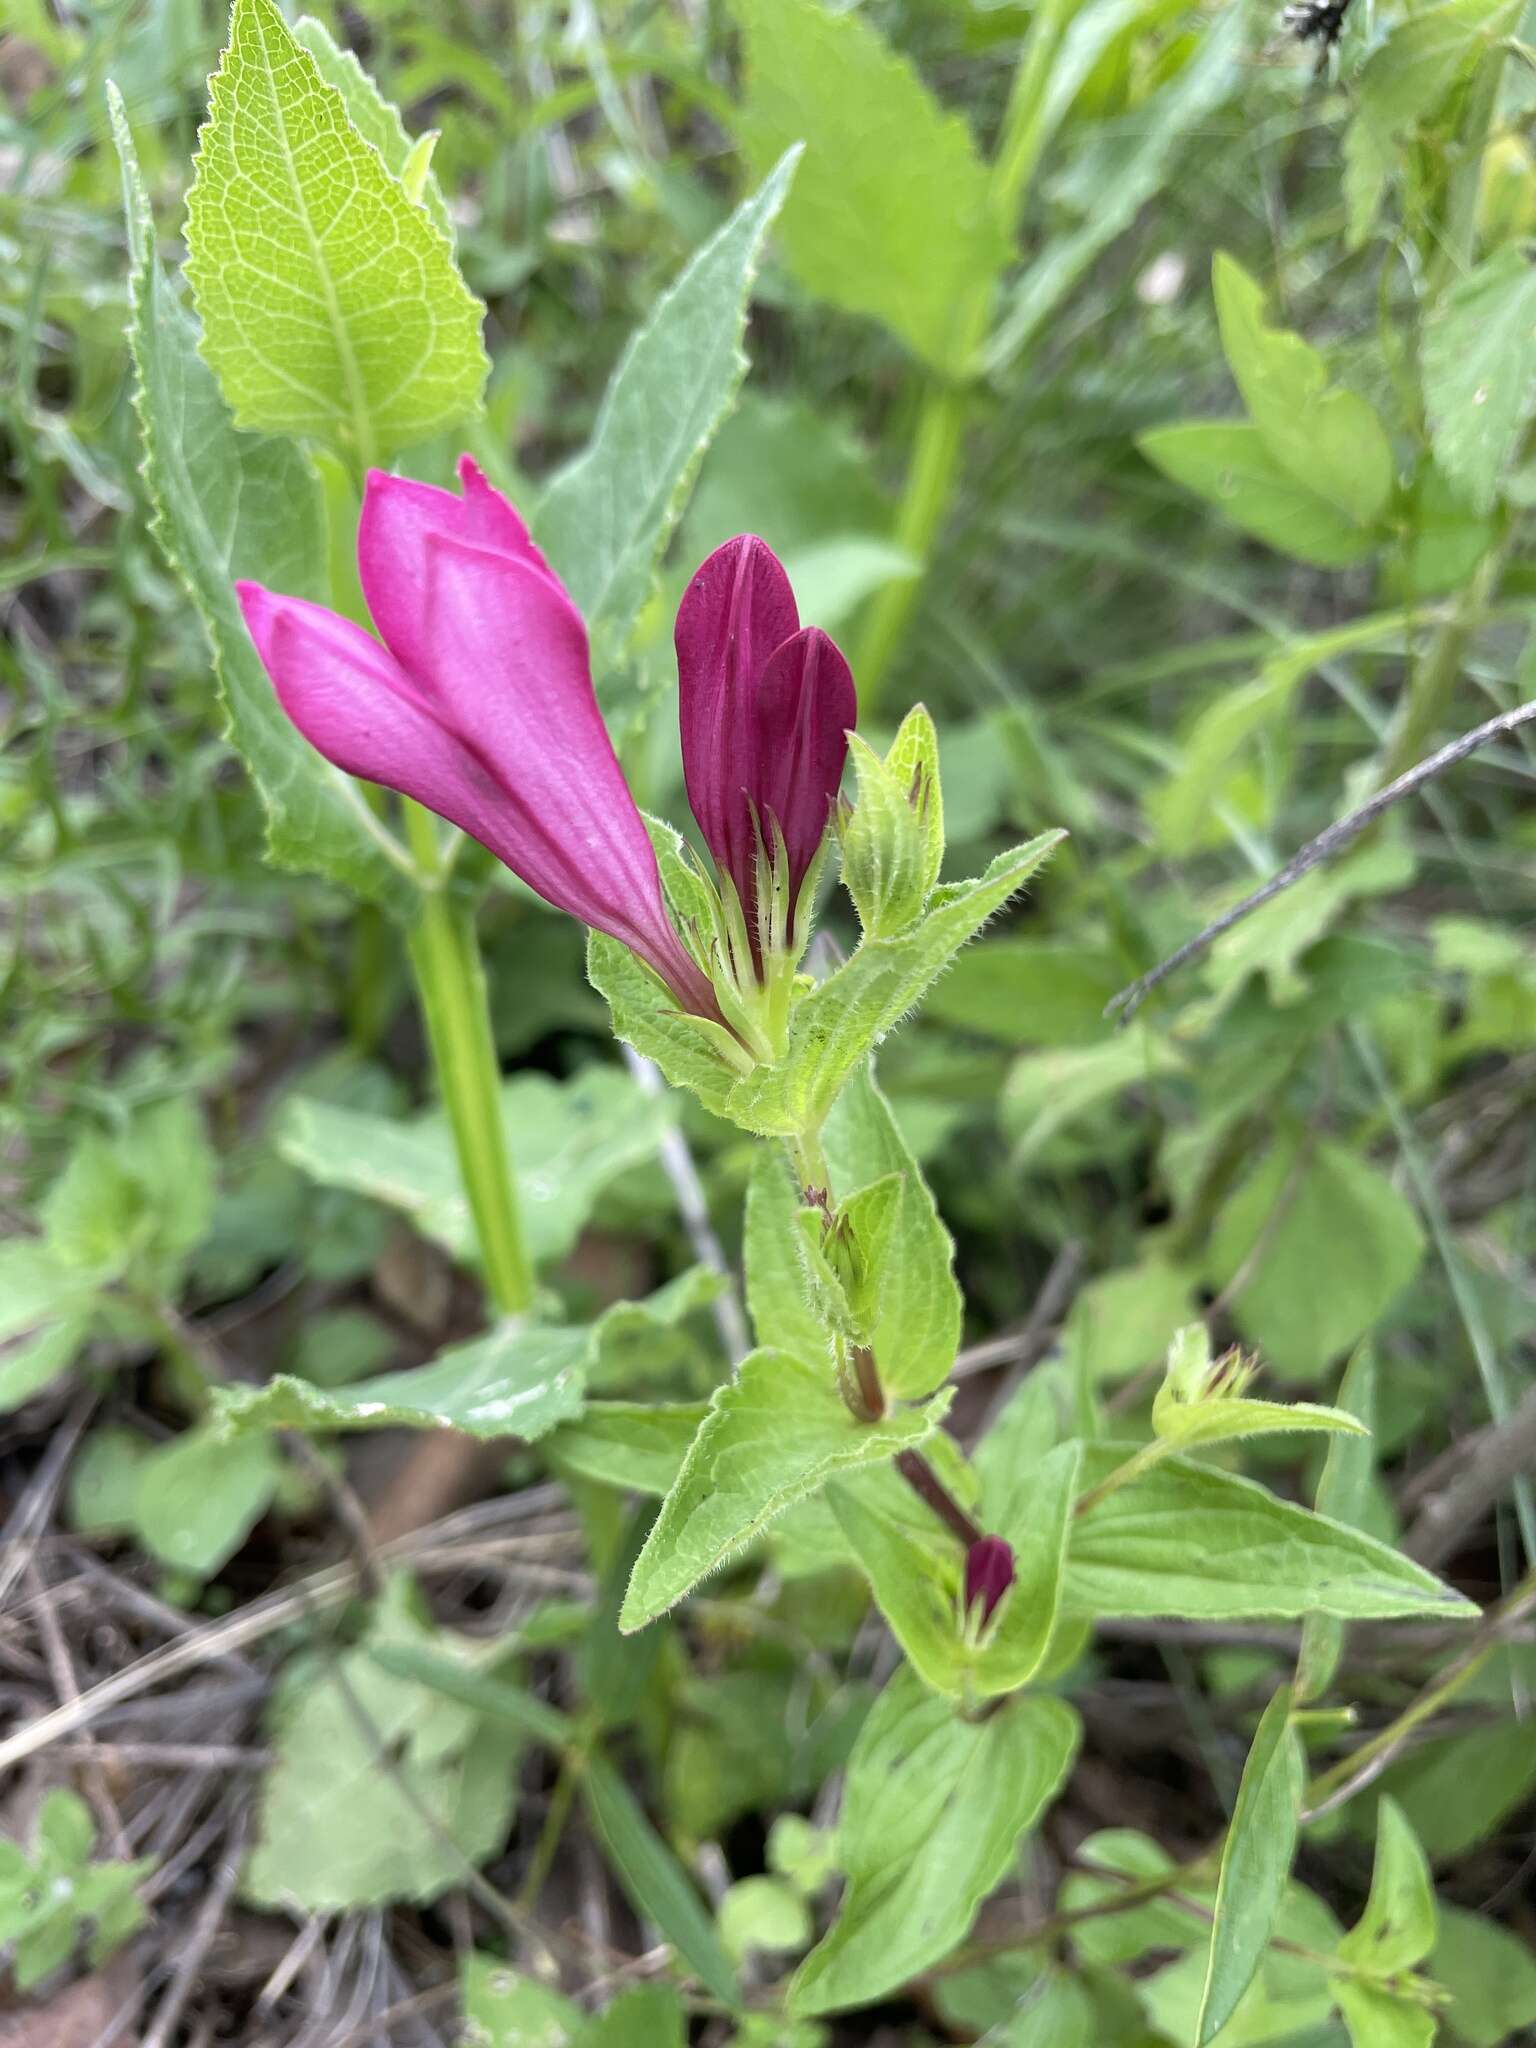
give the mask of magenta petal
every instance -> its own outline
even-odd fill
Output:
[[[766,830],[769,816],[777,818],[788,852],[791,900],[795,897],[825,835],[847,757],[847,732],[856,724],[856,692],[849,665],[836,644],[818,628],[804,629],[775,649],[762,670],[752,708],[760,769],[753,795]]]
[[[1014,1551],[1004,1538],[989,1535],[979,1539],[968,1548],[964,1574],[964,1604],[968,1614],[980,1606],[979,1619],[982,1625],[989,1621],[999,1602],[1015,1581]]]
[[[429,544],[436,539],[455,539],[533,568],[563,597],[560,584],[533,543],[523,520],[506,498],[492,487],[467,455],[459,463],[464,496],[375,470],[368,473],[358,534],[359,573],[370,613],[384,642],[407,670],[421,674],[426,654],[424,602]]]
[[[718,867],[733,878],[744,901],[751,898],[757,848],[750,807],[764,773],[762,728],[753,711],[758,679],[772,651],[798,631],[798,612],[788,577],[773,551],[760,538],[740,535],[711,554],[692,577],[677,613],[675,640],[679,674],[682,753],[688,800]]]

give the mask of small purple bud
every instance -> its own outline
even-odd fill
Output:
[[[983,1626],[989,1622],[997,1605],[1014,1581],[1015,1571],[1013,1552],[1007,1541],[999,1536],[985,1536],[973,1543],[967,1552],[964,1580],[964,1602],[967,1615],[972,1616],[980,1603],[979,1623]]]

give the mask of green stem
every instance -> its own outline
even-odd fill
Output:
[[[931,378],[921,400],[904,489],[893,538],[917,565],[913,574],[886,583],[872,602],[854,666],[862,715],[872,714],[881,696],[889,665],[901,642],[915,606],[935,536],[946,511],[959,459],[971,400],[968,389]]]
[[[1047,125],[1048,91],[1052,67],[1065,32],[1075,12],[1078,0],[1044,0],[1033,12],[1016,67],[992,168],[990,195],[993,212],[1005,230],[1012,230],[1050,132]]]
[[[1162,1438],[1154,1438],[1108,1474],[1098,1485],[1077,1498],[1072,1509],[1075,1517],[1084,1515],[1115,1491],[1147,1471],[1176,1449],[1176,1444]]]
[[[1422,660],[1415,664],[1390,740],[1379,782],[1383,787],[1422,759],[1444,723],[1461,676],[1468,644],[1484,619],[1488,600],[1502,572],[1510,543],[1507,537],[1490,548],[1459,597],[1449,618],[1440,626]]]
[[[422,905],[408,942],[440,1090],[447,1110],[478,1241],[487,1289],[499,1313],[509,1316],[525,1313],[534,1301],[535,1282],[522,1230],[501,1111],[499,1070],[491,1027],[486,984],[473,915],[451,899],[445,888],[436,830],[429,814],[408,800],[404,805],[407,836],[422,879]]]

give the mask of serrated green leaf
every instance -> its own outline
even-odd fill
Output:
[[[340,94],[352,127],[377,151],[391,175],[400,182],[414,202],[423,206],[443,236],[452,244],[452,225],[444,196],[428,161],[420,165],[419,176],[413,162],[426,144],[429,157],[433,136],[429,133],[415,140],[408,135],[397,106],[387,100],[351,50],[340,48],[322,22],[307,14],[293,24],[292,35],[309,52],[324,83]]]
[[[741,1363],[734,1378],[717,1392],[638,1561],[619,1619],[624,1630],[639,1629],[679,1601],[691,1588],[759,1534],[779,1512],[816,1491],[834,1474],[889,1457],[929,1436],[949,1405],[944,1394],[920,1409],[897,1409],[875,1423],[859,1423],[846,1407],[826,1370],[781,1352],[759,1349]]]
[[[231,1385],[211,1389],[210,1398],[219,1433],[227,1440],[287,1427],[307,1432],[354,1431],[393,1427],[446,1428],[486,1440],[510,1435],[533,1441],[581,1412],[586,1366],[595,1346],[592,1327],[544,1329],[511,1324],[446,1350],[429,1364],[328,1389],[283,1373],[259,1387]]]
[[[1021,1837],[1059,1788],[1073,1760],[1079,1735],[1077,1717],[1062,1700],[1017,1695],[982,1721],[962,1720],[947,1700],[924,1690],[914,1674],[903,1670],[892,1680],[867,1718],[849,1761],[837,1844],[848,1885],[834,1927],[798,1970],[788,1994],[791,2014],[817,2014],[873,2002],[939,1961],[963,1938],[977,1909],[1011,1864]]]
[[[731,1089],[736,1076],[711,1049],[703,1035],[681,1016],[668,993],[622,942],[594,930],[587,938],[587,973],[590,983],[609,1004],[615,1035],[654,1063],[673,1086],[690,1088],[705,1107],[721,1117],[728,1116]]]
[[[1421,353],[1424,394],[1436,460],[1451,481],[1463,489],[1475,510],[1486,511],[1495,503],[1500,482],[1536,409],[1536,275],[1523,246],[1509,245],[1451,284],[1424,323]]]
[[[300,735],[283,712],[244,625],[232,585],[245,577],[293,595],[320,599],[325,536],[316,478],[300,452],[286,441],[237,432],[215,380],[197,349],[197,331],[155,256],[153,222],[119,94],[108,85],[109,110],[122,170],[131,267],[129,341],[135,369],[135,400],[144,446],[144,474],[153,503],[155,538],[197,610],[212,649],[228,736],[242,757],[266,812],[268,856],[283,869],[318,874],[405,917],[415,909],[416,889],[403,855],[386,837],[357,784],[330,767]]]
[[[582,1779],[582,1789],[595,1828],[612,1867],[637,1910],[657,1926],[714,1996],[735,2007],[742,1997],[735,1973],[691,1882],[607,1757],[592,1756]]]
[[[311,52],[297,41],[272,0],[234,0],[228,49],[210,83],[210,104],[188,196],[188,277],[203,325],[202,351],[241,429],[314,437],[371,464],[462,420],[477,408],[489,368],[479,331],[483,310],[464,285],[445,236],[349,120],[343,95],[325,82]]]
[[[1337,1437],[1330,1443],[1314,1503],[1319,1513],[1347,1526],[1360,1528],[1366,1515],[1376,1451],[1371,1438],[1376,1414],[1376,1373],[1374,1355],[1367,1344],[1352,1359],[1339,1389],[1339,1405],[1356,1416],[1362,1426],[1360,1435]],[[1293,1693],[1299,1705],[1319,1697],[1332,1684],[1342,1652],[1344,1632],[1340,1622],[1314,1613],[1304,1618]]]
[[[1359,560],[1378,545],[1378,535],[1355,522],[1278,461],[1257,427],[1245,421],[1201,421],[1168,425],[1142,433],[1135,443],[1143,455],[1170,479],[1207,500],[1233,525],[1300,561],[1324,567],[1343,567]]]
[[[1233,258],[1218,252],[1213,266],[1213,286],[1224,352],[1249,414],[1269,453],[1294,480],[1338,509],[1352,525],[1369,530],[1380,518],[1393,487],[1393,464],[1389,441],[1372,407],[1354,393],[1331,385],[1325,359],[1299,335],[1268,323],[1263,289]]]
[[[624,1072],[614,1068],[591,1068],[564,1084],[537,1074],[521,1074],[502,1088],[501,1105],[530,1255],[539,1264],[568,1254],[601,1191],[617,1174],[652,1156],[672,1113],[666,1101],[646,1096]],[[276,1146],[283,1157],[321,1185],[350,1189],[404,1212],[422,1232],[459,1258],[473,1257],[477,1244],[448,1121],[437,1111],[413,1118],[389,1118],[302,1096],[287,1104],[276,1127]]]
[[[789,1167],[779,1147],[764,1145],[755,1152],[747,1194],[743,1257],[747,1299],[757,1343],[830,1368],[833,1356],[832,1333],[809,1299],[798,1221],[799,1197]]]
[[[791,143],[804,140],[807,157],[784,215],[783,238],[788,264],[808,289],[845,310],[880,318],[936,369],[960,371],[979,337],[992,284],[1011,253],[1011,236],[990,207],[987,174],[963,118],[943,110],[907,61],[884,45],[869,22],[852,13],[836,14],[819,0],[734,0],[746,34],[746,99],[739,117],[744,149],[760,171]]]
[[[1300,1738],[1290,1724],[1290,1689],[1282,1688],[1271,1700],[1259,1722],[1244,1770],[1222,1854],[1206,1973],[1196,2029],[1196,2048],[1204,2048],[1224,2027],[1253,1980],[1271,1936],[1289,1876],[1295,1848],[1305,1776],[1305,1759]]]
[[[793,1013],[788,1052],[783,1060],[738,1079],[729,1092],[727,1114],[742,1126],[765,1135],[794,1135],[820,1127],[850,1074],[919,999],[953,957],[1025,883],[1066,835],[1052,830],[996,858],[980,878],[936,889],[928,912],[910,931],[895,938],[863,941],[850,959],[803,999]]]
[[[1225,1385],[1245,1385],[1252,1368],[1229,1356],[1213,1364],[1208,1331],[1203,1323],[1192,1323],[1176,1333],[1170,1345],[1166,1373],[1152,1404],[1151,1420],[1154,1433],[1171,1444],[1188,1448],[1256,1435],[1293,1431],[1330,1431],[1361,1434],[1364,1428],[1355,1416],[1339,1409],[1306,1403],[1277,1403],[1249,1398],[1238,1392],[1225,1392]]]
[[[1347,1619],[1400,1616],[1475,1618],[1477,1607],[1389,1546],[1274,1495],[1253,1481],[1172,1454],[1077,1516],[1071,1538],[1062,1609],[1068,1615],[1229,1619],[1297,1619],[1312,1611]],[[1085,1449],[1083,1484],[1091,1492],[1135,1450],[1133,1445],[1092,1444]]]
[[[871,1342],[884,1388],[897,1399],[919,1399],[944,1383],[952,1368],[960,1340],[963,1306],[953,1271],[953,1245],[922,1174],[875,1079],[872,1063],[866,1061],[840,1093],[824,1125],[824,1145],[836,1201],[846,1202],[854,1191],[897,1175],[897,1190],[876,1269],[878,1313]]]
[[[741,344],[748,301],[764,240],[786,197],[800,152],[781,153],[759,188],[698,251],[634,336],[612,378],[587,449],[551,482],[534,515],[534,533],[568,588],[600,645],[623,645],[650,590],[655,564],[681,513],[686,494],[708,442],[730,406],[748,365]]]

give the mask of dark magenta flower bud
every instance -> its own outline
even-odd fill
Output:
[[[742,909],[755,960],[760,967],[759,860],[774,864],[782,841],[784,873],[777,879],[791,914],[789,944],[804,943],[797,912],[801,888],[818,855],[831,818],[857,710],[852,673],[836,644],[820,629],[800,627],[796,602],[785,570],[765,541],[740,535],[709,555],[688,584],[676,620],[682,752],[688,799],[722,880],[730,880]]]
[[[967,1618],[983,1628],[990,1620],[999,1602],[1014,1582],[1015,1570],[1012,1548],[1004,1538],[988,1535],[974,1542],[967,1552],[964,1577],[964,1607]]]

